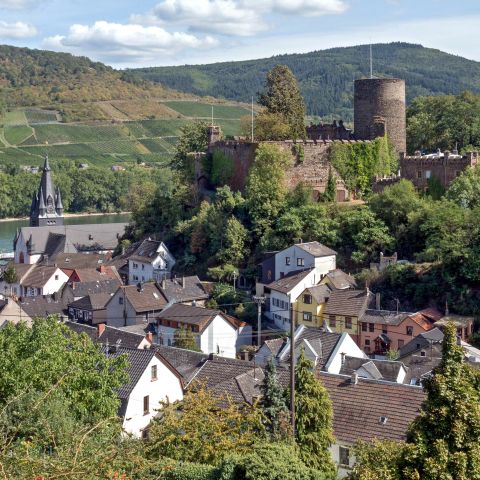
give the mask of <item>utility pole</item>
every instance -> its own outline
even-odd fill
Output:
[[[372,46],[370,43],[370,79],[374,78],[373,77],[373,65],[372,50]]]
[[[295,437],[295,347],[294,334],[295,334],[293,305],[290,303],[290,405],[291,419],[292,433]]]
[[[251,140],[252,144],[254,140],[254,108],[253,106],[254,98],[252,95],[251,106]]]
[[[254,301],[257,305],[257,347],[260,348],[261,336],[261,307],[265,302],[265,296],[256,296],[256,295],[252,297]]]

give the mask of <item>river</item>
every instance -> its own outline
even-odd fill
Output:
[[[124,214],[114,214],[94,215],[90,215],[75,217],[65,217],[64,223],[68,225],[89,224],[117,223],[128,222],[130,218],[130,214],[126,213]],[[29,225],[29,219],[24,219],[22,220],[17,220],[0,222],[0,253],[5,252],[13,252],[13,242],[17,229]]]

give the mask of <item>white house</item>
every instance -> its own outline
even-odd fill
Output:
[[[130,434],[136,437],[146,436],[151,420],[158,414],[157,410],[161,408],[161,402],[166,401],[174,402],[183,399],[183,386],[180,374],[172,367],[168,361],[153,349],[144,349],[124,348],[110,345],[104,347],[105,354],[110,356],[115,355],[126,354],[129,365],[127,369],[129,376],[129,382],[120,388],[118,393],[121,401],[120,415],[123,419],[123,428],[126,434]]]
[[[153,280],[160,281],[170,275],[170,273],[175,263],[175,259],[163,242],[148,239],[142,241],[138,247],[134,251],[128,259],[128,283],[131,285],[141,282],[147,282]]]
[[[252,333],[251,326],[219,311],[195,306],[180,304],[174,304],[162,311],[157,320],[159,343],[165,345],[174,345],[174,332],[181,327],[185,327],[192,331],[199,347],[202,352],[208,354],[212,353],[224,357],[234,358],[242,345],[251,345],[252,339]]]
[[[301,325],[296,329],[294,337],[296,357],[298,357],[303,348],[306,357],[313,362],[317,369],[331,373],[339,373],[346,357],[353,357],[361,359],[367,359],[366,355],[356,344],[348,333],[333,333],[320,328],[308,327]],[[256,357],[256,361],[260,364],[266,364],[269,359],[273,357],[278,365],[287,364],[290,360],[290,339],[275,339],[273,340],[267,340],[258,351]]]
[[[155,322],[158,315],[168,303],[156,284],[152,283],[143,284],[126,286],[120,286],[105,306],[105,317],[107,326],[118,327]]]
[[[0,292],[9,293],[22,297],[34,297],[38,296],[51,295],[59,291],[68,280],[68,275],[64,273],[61,269],[55,266],[47,266],[35,264],[14,264],[15,269],[17,276],[17,281],[12,284],[7,284],[4,280],[0,280]]]

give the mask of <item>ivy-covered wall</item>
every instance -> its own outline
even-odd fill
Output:
[[[356,192],[357,197],[364,197],[371,192],[371,179],[377,175],[388,175],[394,172],[398,169],[398,162],[396,153],[386,136],[369,142],[359,142],[348,144],[338,142],[334,142],[330,148],[329,157],[330,161],[345,182],[348,190]]]

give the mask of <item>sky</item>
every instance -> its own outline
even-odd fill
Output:
[[[0,44],[69,52],[76,55],[84,55],[118,68],[210,63],[214,62],[262,58],[285,53],[301,53],[341,46],[400,41],[420,44],[474,60],[480,61],[478,30],[480,23],[480,0],[171,0],[0,0]]]

